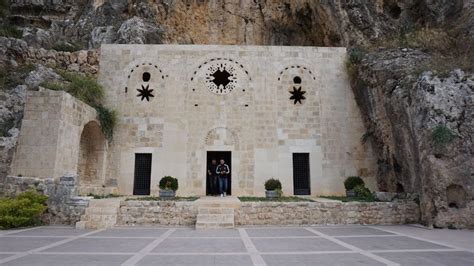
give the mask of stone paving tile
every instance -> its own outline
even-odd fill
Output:
[[[4,259],[11,256],[16,255],[14,254],[0,254],[0,260]]]
[[[44,250],[44,252],[137,252],[154,240],[152,239],[145,239],[131,238],[121,239],[109,238],[105,239],[99,238],[80,238],[59,246],[53,247],[49,249]]]
[[[354,228],[349,227],[343,228],[344,227],[326,228],[319,228],[315,227],[311,229],[313,229],[327,235],[334,236],[342,236],[363,235],[395,235],[395,234],[376,229],[365,227],[352,227]]]
[[[169,229],[157,228],[122,228],[118,229],[108,229],[88,236],[97,237],[151,237],[158,237],[168,230]]]
[[[452,265],[453,266],[470,266],[474,265],[474,253],[465,252],[461,251],[448,251],[444,252],[415,252],[393,253],[377,253],[377,255],[402,265],[430,266]]]
[[[215,253],[219,252],[220,253],[225,252],[229,253],[242,252],[246,252],[245,247],[241,239],[166,239],[158,245],[151,253]]]
[[[255,238],[251,240],[259,252],[293,252],[324,251],[344,251],[348,250],[348,249],[328,240],[321,238],[289,238],[271,239],[273,238],[255,239]]]
[[[36,238],[16,237],[0,237],[0,252],[19,252],[26,251],[44,246],[45,246],[62,240],[66,238],[44,238],[40,237]]]
[[[345,265],[349,266],[358,265],[386,265],[365,256],[358,254],[353,254],[347,253],[345,254],[302,254],[268,255],[261,255],[268,266],[307,265],[325,265],[338,266]]]
[[[25,231],[21,231],[16,233],[8,234],[11,236],[63,236],[67,237],[72,236],[77,236],[91,231],[93,230],[80,230],[70,227],[39,227],[34,229]]]
[[[185,228],[181,229],[178,229],[170,235],[171,238],[176,237],[235,237],[239,238],[240,236],[238,231],[234,229],[224,229],[202,230],[197,230],[190,228]]]
[[[449,247],[444,246],[403,236],[388,236],[386,237],[362,237],[340,238],[336,238],[342,241],[362,249],[365,250],[393,250],[416,249],[449,249]]]
[[[308,236],[312,236],[316,237],[317,235],[303,228],[253,228],[251,229],[245,229],[250,237],[289,237]]]
[[[119,265],[128,259],[131,256],[125,255],[77,255],[69,254],[65,255],[36,254],[30,255],[16,259],[1,265],[19,265],[24,266],[37,265],[60,266],[65,266],[63,265],[72,266],[106,266]]]
[[[253,265],[251,258],[247,255],[183,255],[179,256],[173,255],[150,255],[145,257],[136,264],[139,265],[154,265],[158,266],[165,265],[167,266],[172,265],[189,265],[198,266],[217,265],[236,266],[240,266]]]

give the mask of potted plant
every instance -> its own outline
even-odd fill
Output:
[[[175,193],[178,188],[178,180],[175,178],[171,176],[165,176],[160,180],[159,184],[159,188],[160,188],[159,194],[160,198],[165,199],[175,198]]]
[[[354,188],[360,185],[365,186],[365,184],[361,177],[357,176],[350,176],[344,181],[344,185],[346,190],[346,196],[349,197],[353,197],[357,196],[355,191]]]
[[[266,198],[270,199],[274,199],[280,197],[281,193],[282,186],[280,181],[277,179],[271,178],[266,181],[264,185],[266,190]]]

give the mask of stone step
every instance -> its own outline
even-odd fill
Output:
[[[76,228],[81,229],[90,229],[109,228],[115,226],[117,222],[117,218],[120,207],[120,201],[123,199],[117,198],[112,198],[108,199],[94,199],[90,201],[88,206],[85,211],[85,214],[81,216],[81,220],[76,223]]]
[[[232,214],[221,215],[219,214],[198,214],[197,219],[197,221],[202,223],[206,222],[209,223],[233,223],[234,221],[234,215]]]
[[[198,208],[198,213],[201,214],[234,214],[234,209],[232,208],[213,207],[212,207],[202,207]]]
[[[207,229],[230,229],[234,228],[234,223],[198,223],[200,222],[196,223],[196,229],[200,230]]]

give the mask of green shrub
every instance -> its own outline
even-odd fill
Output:
[[[22,31],[20,30],[15,26],[8,23],[3,23],[0,28],[0,36],[8,37],[17,38],[17,39],[22,38]]]
[[[52,48],[57,51],[69,52],[73,52],[81,50],[81,46],[75,43],[65,42],[60,42],[56,44],[52,47]]]
[[[266,181],[264,185],[266,190],[269,191],[278,190],[282,190],[282,186],[280,181],[277,179],[271,178]]]
[[[355,188],[356,186],[360,185],[364,186],[365,184],[361,177],[357,176],[350,176],[344,181],[344,185],[346,190],[351,190]]]
[[[39,85],[47,89],[51,90],[60,91],[64,90],[65,86],[63,83],[54,81],[47,81],[43,82]]]
[[[47,209],[46,202],[48,197],[39,193],[33,190],[22,193],[15,198],[4,198],[0,199],[0,229],[6,229],[27,226],[40,224],[40,219],[43,212]]]
[[[432,134],[432,138],[434,142],[437,146],[442,146],[451,143],[457,136],[454,132],[447,127],[443,125],[438,125],[433,129]]]
[[[369,200],[373,200],[374,198],[373,194],[370,191],[370,190],[363,185],[357,185],[354,189],[355,192],[357,197]]]
[[[54,90],[64,90],[80,100],[95,108],[97,112],[97,117],[100,122],[102,131],[104,135],[110,143],[113,139],[113,132],[118,120],[116,111],[110,110],[103,106],[104,96],[105,94],[103,88],[96,80],[96,79],[90,76],[85,76],[60,70],[55,70],[68,84],[63,84],[59,82],[46,82],[41,84],[46,88]]]
[[[0,123],[0,136],[2,137],[6,137],[9,135],[8,132],[9,130],[15,126],[15,120],[12,116],[12,118],[8,118]]]
[[[113,132],[118,120],[117,112],[114,110],[110,110],[104,107],[100,106],[99,106],[95,108],[97,112],[99,122],[100,122],[101,129],[104,135],[110,143],[113,139]]]
[[[159,184],[159,188],[165,190],[171,190],[176,191],[178,188],[178,180],[175,178],[171,176],[165,176],[160,180]]]

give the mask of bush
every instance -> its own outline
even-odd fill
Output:
[[[266,190],[269,191],[278,190],[282,190],[282,186],[280,181],[277,179],[271,178],[266,181],[264,185]]]
[[[110,110],[104,107],[100,106],[95,108],[97,112],[98,116],[98,120],[100,121],[100,124],[102,132],[110,143],[113,139],[113,132],[118,120],[117,114],[115,110]]]
[[[364,186],[365,184],[361,177],[357,176],[350,176],[344,181],[344,185],[346,190],[351,190],[355,188],[356,186],[360,185]]]
[[[176,191],[178,188],[178,180],[175,178],[171,176],[165,176],[160,180],[159,184],[159,188],[165,190],[171,190]]]
[[[437,146],[442,146],[451,143],[457,136],[454,132],[447,127],[443,125],[437,125],[433,130],[432,134],[432,138],[434,142]]]
[[[75,43],[63,42],[61,42],[56,44],[53,47],[54,50],[58,51],[69,52],[73,52],[81,50],[81,46]]]
[[[22,33],[23,32],[13,25],[6,23],[4,23],[0,28],[0,36],[16,38],[18,39],[22,38]]]
[[[373,201],[374,199],[374,197],[371,191],[363,185],[357,185],[354,189],[355,192],[358,198],[362,198],[364,199]]]
[[[6,229],[27,226],[40,224],[40,219],[43,212],[47,209],[46,202],[48,197],[39,193],[33,190],[22,193],[15,198],[4,198],[0,199],[0,229]]]

